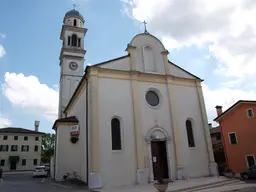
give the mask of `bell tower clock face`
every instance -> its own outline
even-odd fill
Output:
[[[69,64],[69,68],[72,70],[76,70],[78,68],[78,64],[75,62],[70,62]]]

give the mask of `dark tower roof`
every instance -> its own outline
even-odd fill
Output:
[[[77,17],[80,18],[84,23],[84,18],[83,17],[80,13],[80,12],[74,9],[69,11],[65,14],[65,18],[68,17]]]

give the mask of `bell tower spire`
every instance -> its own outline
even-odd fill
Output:
[[[84,37],[87,31],[84,27],[84,22],[85,22],[83,17],[77,10],[73,9],[73,10],[68,11],[65,15],[61,32],[60,37],[62,41],[62,47],[60,55],[60,80],[59,103],[59,107],[58,118],[61,118],[65,116],[63,113],[73,94],[83,75],[84,71],[84,57],[86,52],[84,49]],[[75,4],[73,7],[75,8]]]

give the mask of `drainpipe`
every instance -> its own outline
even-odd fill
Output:
[[[57,136],[57,129],[55,129],[55,144],[54,149],[55,147],[54,152],[54,168],[53,177],[55,181],[56,171],[56,150]]]
[[[89,169],[89,164],[88,159],[89,161],[88,154],[89,150],[87,149],[89,149],[88,144],[89,144],[88,137],[88,94],[89,96],[88,91],[88,83],[86,85],[86,161],[87,177],[87,183],[89,183],[89,172],[88,167]],[[87,83],[88,81],[87,80],[89,79],[86,79]]]

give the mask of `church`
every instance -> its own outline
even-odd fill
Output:
[[[120,57],[84,68],[84,59],[86,52],[84,48],[84,40],[87,30],[84,26],[84,18],[77,10],[73,9],[65,14],[60,38],[63,42],[60,55],[60,86],[58,119],[54,123],[53,128],[56,133],[56,139],[55,154],[53,160],[53,178],[60,181],[66,173],[76,173],[91,189],[135,185],[147,184],[161,178],[176,180],[183,180],[196,177],[217,176],[217,169],[213,154],[205,105],[201,84],[203,80],[168,60],[168,52],[160,40],[146,31],[137,35],[131,39],[126,48],[127,55]]]

